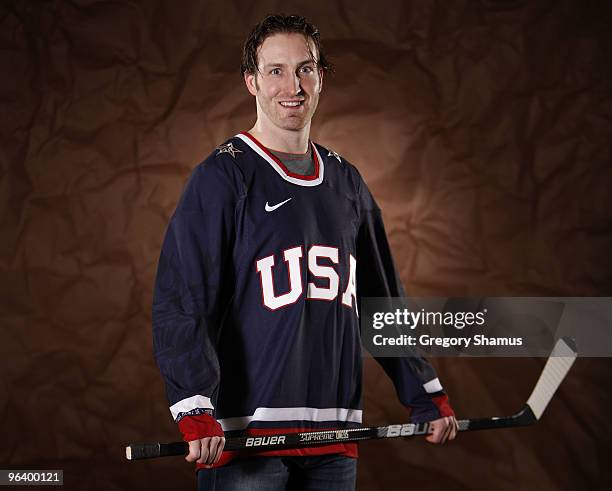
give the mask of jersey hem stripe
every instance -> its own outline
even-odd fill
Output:
[[[358,423],[362,423],[362,410],[342,408],[317,408],[307,407],[273,408],[261,407],[256,409],[253,415],[249,416],[225,418],[218,420],[224,431],[232,431],[245,429],[253,421],[311,421],[315,422],[332,421],[337,421]]]

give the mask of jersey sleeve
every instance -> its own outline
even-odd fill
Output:
[[[358,179],[359,188],[360,226],[357,242],[357,299],[368,297],[404,297],[405,293],[390,250],[380,210],[363,180]],[[411,422],[418,423],[429,421],[454,414],[434,368],[426,359],[416,355],[412,357],[374,357],[392,380],[401,403],[409,409]]]
[[[164,380],[171,413],[177,423],[186,415],[214,414],[214,405],[219,383],[219,363],[216,351],[216,339],[223,313],[228,303],[227,285],[232,279],[231,257],[235,235],[235,210],[240,197],[239,183],[234,173],[212,156],[192,172],[165,233],[155,281],[152,314],[154,356]]]

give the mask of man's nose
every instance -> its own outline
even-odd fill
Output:
[[[300,93],[302,89],[301,86],[301,81],[298,75],[299,74],[291,74],[287,76],[286,84],[287,88],[292,94],[296,94]]]

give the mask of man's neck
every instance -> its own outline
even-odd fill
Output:
[[[277,127],[269,128],[264,128],[260,121],[257,121],[253,127],[248,132],[267,148],[282,152],[298,154],[303,154],[308,151],[308,147],[310,124],[306,127],[300,130],[283,130]]]

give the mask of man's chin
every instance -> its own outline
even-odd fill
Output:
[[[278,126],[286,130],[295,131],[303,129],[306,125],[306,121],[302,118],[292,117],[294,118],[283,118],[283,120],[279,122]]]

